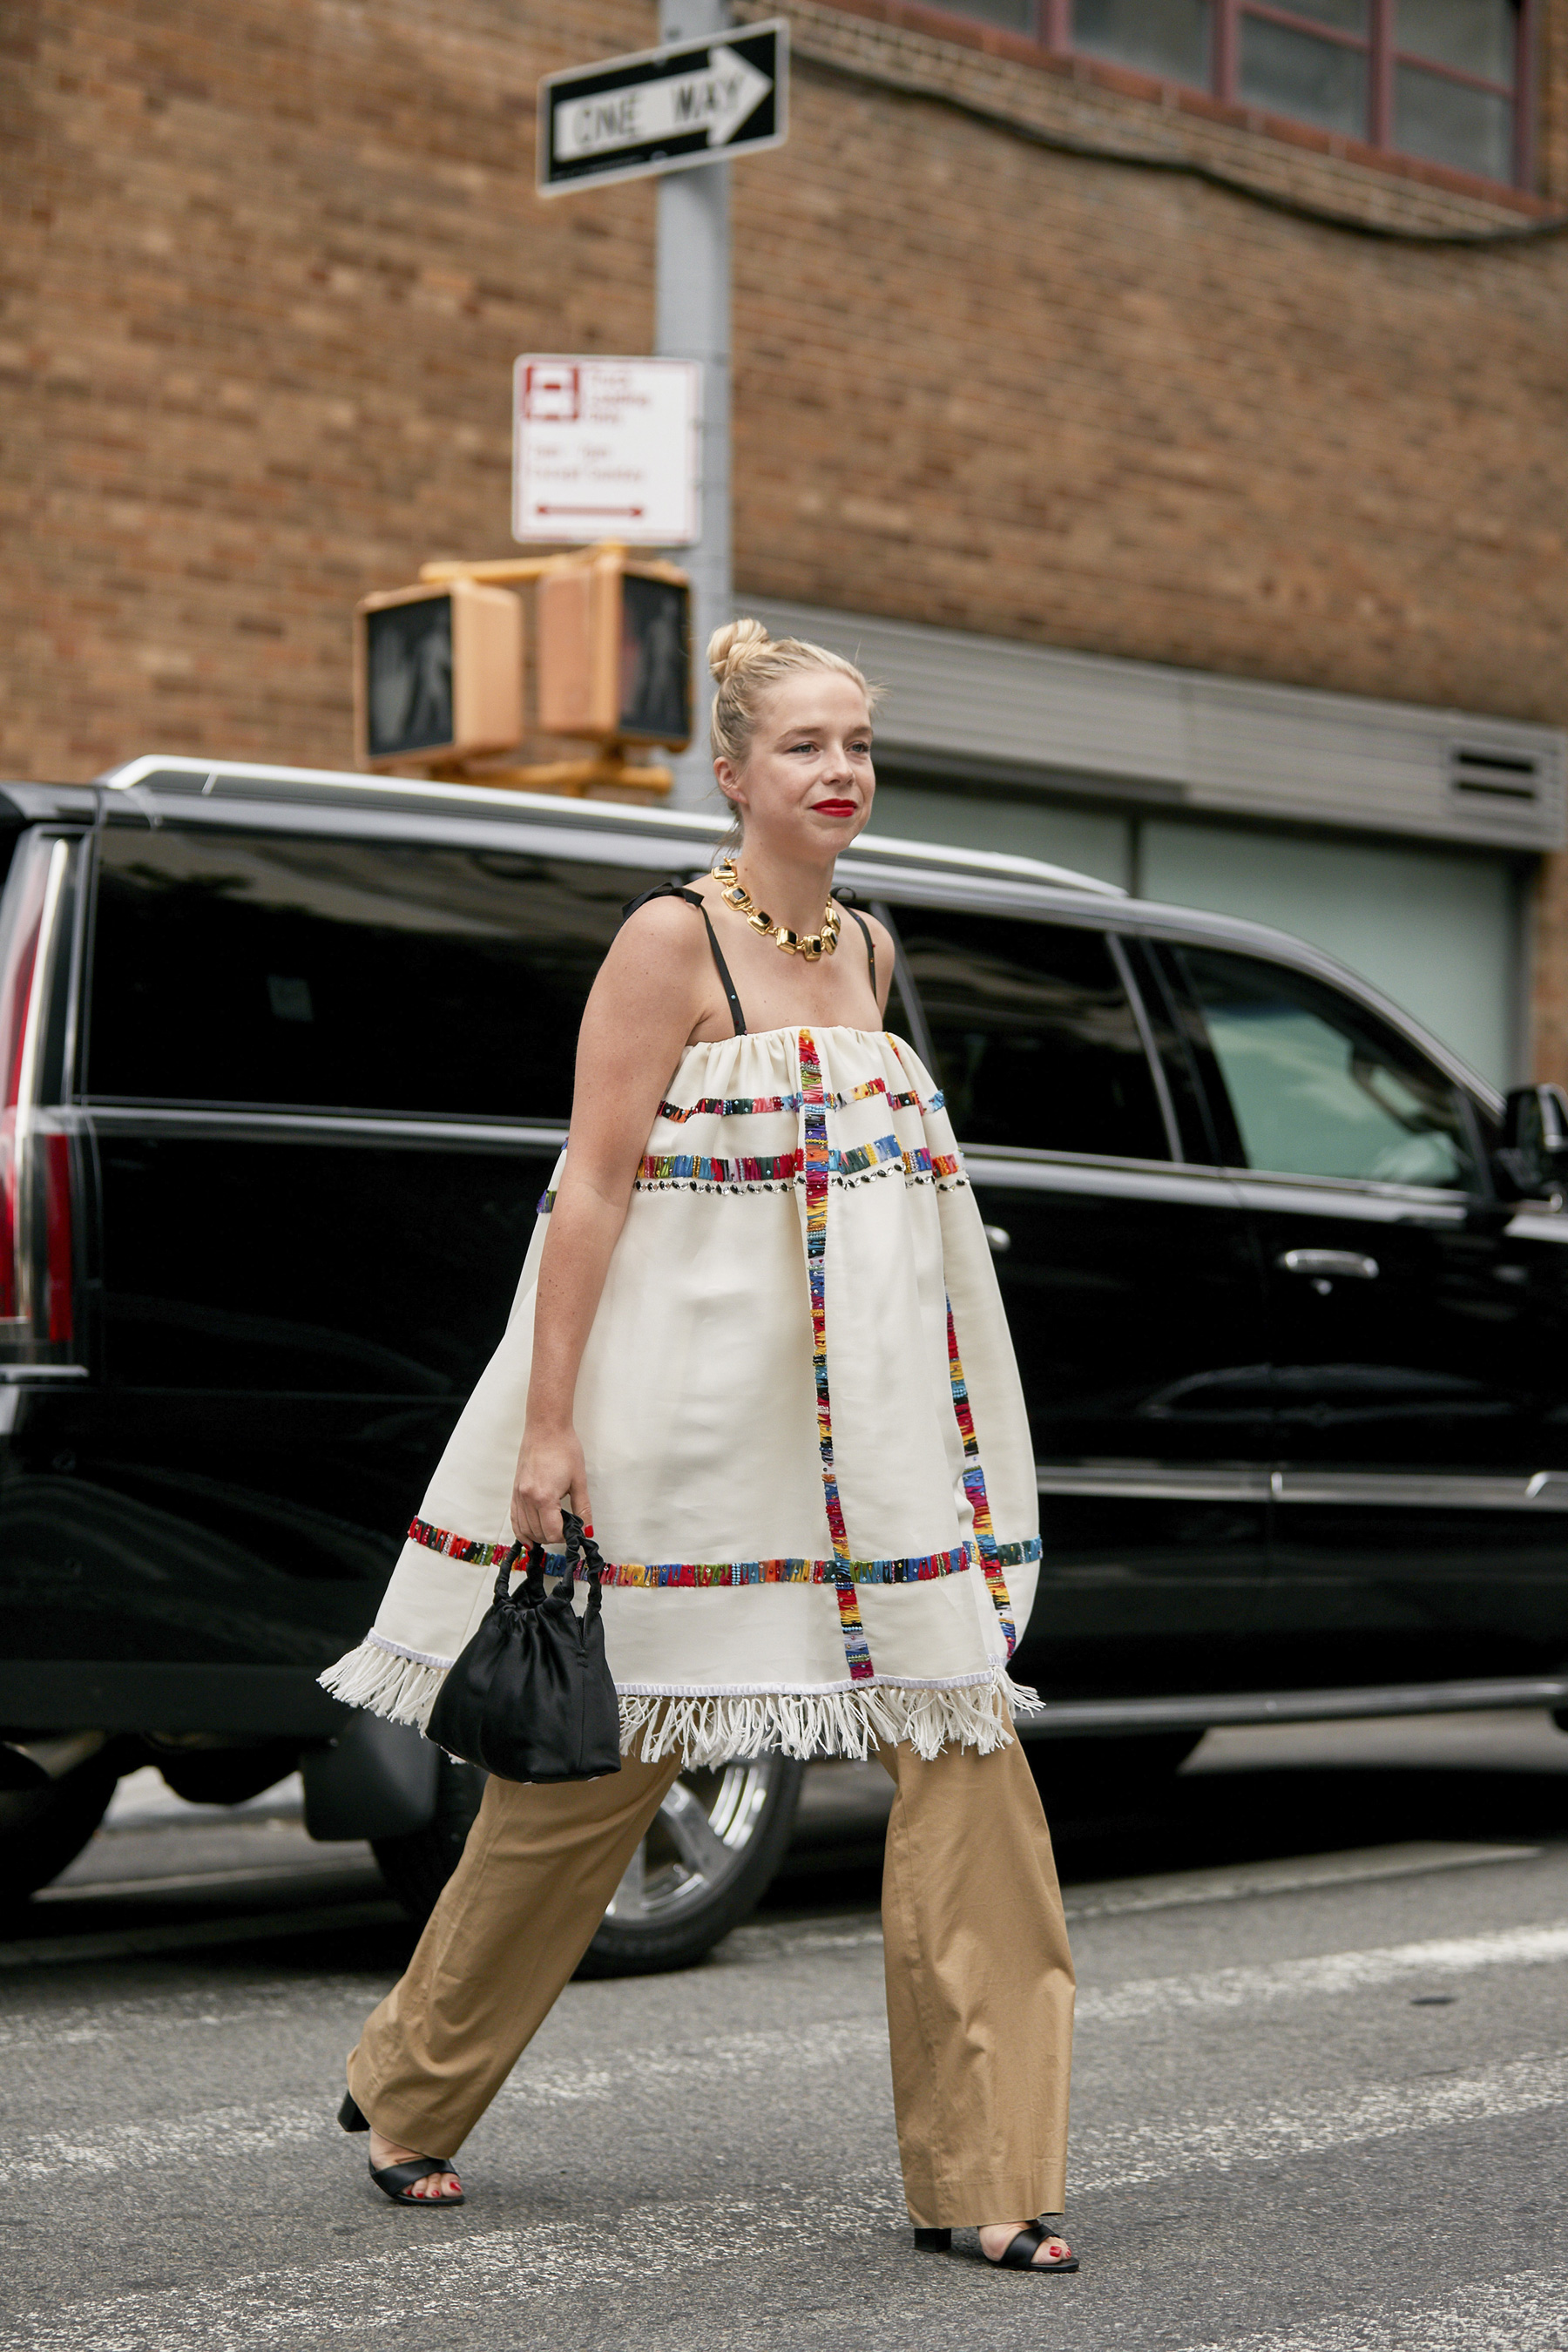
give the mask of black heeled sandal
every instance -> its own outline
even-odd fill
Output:
[[[993,2258],[982,2252],[982,2258],[993,2267],[1006,2267],[1054,2273],[1078,2271],[1079,2258],[1069,2251],[1064,2259],[1039,2263],[1033,2259],[1041,2245],[1054,2238],[1068,2244],[1060,2231],[1047,2227],[1045,2217],[1017,2231],[999,2257]],[[952,2228],[916,2228],[913,2232],[914,2250],[922,2252],[947,2252],[952,2249]]]
[[[1016,2233],[1000,2255],[994,2258],[982,2252],[983,2258],[994,2267],[1002,2267],[1044,2274],[1075,2272],[1079,2268],[1079,2260],[1061,2231],[1047,2225],[1047,2217],[1042,2216]],[[1068,2248],[1063,2259],[1037,2262],[1034,2258],[1039,2248],[1053,2239]]]
[[[456,2194],[431,2198],[416,2197],[410,2192],[417,2182],[437,2174],[449,2173],[457,2178],[451,2163],[426,2157],[378,2168],[372,2160],[369,2166],[370,2177],[376,2187],[394,2203],[406,2207],[449,2209],[466,2202],[460,2185]],[[337,2115],[340,2126],[348,2133],[368,2132],[370,2124],[349,2091],[345,2095]]]

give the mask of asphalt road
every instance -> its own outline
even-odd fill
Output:
[[[1081,1986],[1069,2224],[1084,2266],[1075,2278],[994,2274],[961,2237],[951,2257],[914,2255],[901,2210],[892,2135],[873,1856],[883,1799],[874,1767],[819,1769],[792,1867],[762,1914],[695,1972],[572,1987],[463,2155],[469,2203],[446,2215],[395,2211],[366,2182],[363,2146],[333,2126],[344,2052],[410,1941],[361,1849],[310,1847],[281,1799],[217,1821],[164,1807],[139,1783],[64,1883],[0,1923],[1,2343],[5,2352],[522,2352],[917,2351],[1088,2347],[1095,2352],[1561,2352],[1568,2344],[1568,2228],[1562,2200],[1568,2099],[1568,1741],[1537,1717],[1212,1736],[1175,1782],[1138,1798],[1058,1766],[1052,1795]]]

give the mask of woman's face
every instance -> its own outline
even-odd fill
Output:
[[[812,667],[791,673],[763,698],[744,769],[722,759],[714,763],[721,790],[744,814],[747,843],[785,856],[831,859],[847,846],[868,824],[875,790],[871,729],[866,697],[856,682],[834,671]]]

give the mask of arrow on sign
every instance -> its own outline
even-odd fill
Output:
[[[727,144],[773,89],[773,81],[729,47],[712,47],[707,68],[602,92],[563,100],[554,108],[553,142],[555,154],[563,161],[582,159],[704,132],[710,149]]]

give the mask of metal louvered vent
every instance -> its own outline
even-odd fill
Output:
[[[1542,779],[1541,757],[1527,751],[1458,744],[1450,748],[1449,765],[1451,790],[1463,799],[1510,802],[1532,806],[1540,800]]]

